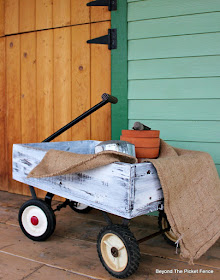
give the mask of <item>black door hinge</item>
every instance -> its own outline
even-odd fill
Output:
[[[108,35],[103,36],[88,40],[87,43],[92,44],[106,44],[108,45],[108,49],[110,50],[115,49],[117,49],[117,29],[108,29]]]
[[[97,0],[87,3],[87,6],[108,6],[108,10],[110,11],[114,11],[117,10],[117,0]]]

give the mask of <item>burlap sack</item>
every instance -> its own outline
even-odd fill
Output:
[[[158,159],[145,159],[152,162],[156,169],[161,183],[164,195],[164,206],[167,217],[173,231],[179,239],[181,252],[181,257],[189,259],[190,263],[193,263],[193,259],[197,259],[203,254],[217,241],[220,236],[220,180],[214,163],[211,157],[208,153],[192,151],[174,148],[161,140],[160,154]]]
[[[57,150],[49,150],[44,157],[40,163],[29,173],[27,177],[31,177],[36,178],[56,176],[61,175],[73,173],[80,172],[92,169],[112,163],[117,162],[135,163],[138,161],[135,157],[122,153],[114,151],[105,151],[95,154],[79,154]]]

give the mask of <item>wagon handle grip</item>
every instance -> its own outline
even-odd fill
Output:
[[[102,96],[102,100],[105,101],[109,102],[113,104],[116,104],[118,101],[119,100],[115,97],[106,93],[103,93]]]
[[[108,103],[116,104],[118,101],[118,99],[117,98],[106,93],[102,94],[102,101],[95,105],[91,108],[75,119],[73,120],[69,123],[64,126],[44,140],[41,142],[49,142],[51,141],[64,132],[82,120],[86,117],[90,115],[94,112]]]

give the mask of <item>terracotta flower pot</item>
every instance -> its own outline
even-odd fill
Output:
[[[145,138],[141,137],[137,138],[139,137],[134,138],[122,136],[121,135],[120,140],[122,140],[127,141],[135,145],[135,147],[142,148],[146,147],[149,148],[158,148],[160,145],[160,139],[158,138]]]
[[[142,131],[138,130],[122,130],[122,136],[124,137],[139,138],[139,137],[144,138],[159,138],[160,131],[156,130],[140,130]]]
[[[150,158],[148,159],[157,158],[159,154],[160,140],[159,136],[160,132],[161,131],[155,130],[145,130],[141,131],[137,130],[122,130],[122,135],[119,140],[122,140],[127,141],[135,145],[135,148],[136,156],[139,160],[139,161],[144,158]]]
[[[159,154],[159,147],[157,148],[148,148],[144,147],[146,148],[135,148],[136,156],[138,158],[151,158],[149,159],[157,158]]]

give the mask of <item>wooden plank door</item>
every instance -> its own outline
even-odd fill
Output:
[[[57,130],[102,100],[101,95],[105,92],[110,94],[111,88],[111,53],[106,45],[95,45],[87,44],[87,40],[107,34],[110,27],[110,13],[107,7],[86,7],[88,1],[64,0],[33,0],[29,1],[23,0],[18,1],[8,0],[5,3],[5,41],[6,55],[2,58],[1,69],[5,70],[7,83],[4,87],[5,80],[3,76],[4,81],[0,81],[2,88],[6,90],[8,100],[3,101],[7,104],[7,113],[0,110],[0,118],[6,118],[7,128],[7,142],[0,143],[7,146],[6,167],[1,167],[1,172],[7,175],[7,189],[11,192],[29,195],[29,189],[25,186],[12,180],[11,173],[12,147],[13,143],[23,143],[40,142]],[[110,104],[94,113],[54,140],[55,141],[88,140],[109,140],[111,136],[111,121]],[[37,191],[38,196],[44,196],[44,192]],[[9,20],[13,14],[13,20]],[[5,130],[2,125],[0,129]]]
[[[5,85],[6,81],[5,76],[5,38],[3,37],[1,38],[0,39],[0,152],[0,180],[1,184],[0,185],[2,190],[8,190],[8,186],[7,182],[8,176],[7,153],[6,146],[6,138],[7,140],[6,131],[6,100]]]

